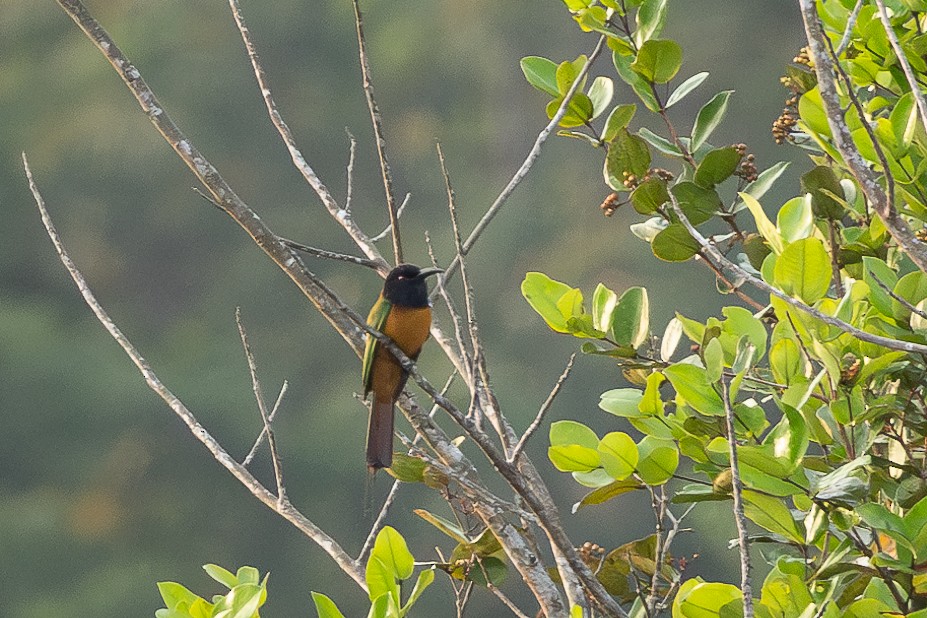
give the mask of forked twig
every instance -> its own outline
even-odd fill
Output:
[[[286,499],[286,494],[281,461],[277,447],[261,385],[258,377],[256,364],[245,329],[241,320],[241,314],[240,307],[236,307],[235,316],[236,322],[247,361],[253,390],[269,446],[277,489],[278,504],[283,504]]]
[[[256,454],[258,449],[267,435],[266,427],[262,427],[262,429],[255,441],[252,447],[246,456],[242,461],[242,466],[248,467]],[[288,383],[285,379],[273,406],[272,410],[268,416],[268,421],[272,423],[275,419],[283,399],[288,389]]]
[[[404,198],[397,211],[397,220],[400,219],[406,208],[411,198],[411,193],[406,193]],[[379,233],[371,238],[372,241],[377,242],[389,235],[392,229],[392,223],[390,223]]]
[[[511,463],[515,462],[524,448],[527,442],[540,425],[544,416],[561,390],[571,371],[576,357],[576,353],[572,353],[565,368],[539,410],[535,418],[526,430],[507,459]]]
[[[110,335],[120,346],[140,371],[149,387],[160,397],[184,423],[195,437],[208,449],[217,462],[227,470],[259,500],[292,524],[318,545],[366,592],[367,588],[363,571],[335,540],[301,513],[285,498],[282,502],[259,481],[243,466],[234,460],[200,423],[180,399],[163,384],[150,365],[116,325],[95,297],[83,276],[66,251],[47,210],[44,201],[34,180],[24,152],[23,163],[30,187],[47,233],[62,263],[77,286],[84,300]]]
[[[363,21],[358,0],[353,0],[353,4],[358,45],[358,53],[362,71],[363,87],[375,136],[376,144],[388,210],[395,263],[399,264],[403,262],[403,255],[400,234],[398,211],[392,185],[392,176],[386,152],[386,143],[382,126],[382,121],[373,91],[369,59],[367,54],[366,43],[363,27]]]

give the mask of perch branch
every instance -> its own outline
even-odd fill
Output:
[[[743,596],[743,609],[745,618],[753,618],[754,614],[750,574],[751,567],[750,563],[748,534],[743,502],[743,485],[741,481],[737,450],[737,441],[734,426],[734,414],[730,399],[727,379],[722,376],[721,381],[723,403],[725,410],[726,427],[729,444],[730,465],[732,474],[732,490],[734,505],[734,514],[737,529],[741,568],[741,589]]]

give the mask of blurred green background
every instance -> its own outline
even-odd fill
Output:
[[[310,589],[329,593],[348,615],[360,615],[367,601],[326,555],[239,486],[145,386],[139,374],[83,304],[46,238],[21,169],[20,152],[25,150],[65,244],[111,315],[174,391],[234,456],[243,457],[261,428],[233,318],[240,305],[268,397],[287,379],[291,387],[276,425],[291,499],[354,554],[365,535],[363,447],[366,413],[352,394],[359,389],[359,362],[313,308],[232,222],[193,193],[194,179],[153,129],[115,73],[54,2],[14,0],[0,7],[0,204],[3,214],[0,274],[0,617],[148,617],[160,606],[155,581],[178,580],[205,596],[219,591],[199,567],[207,562],[271,571],[268,618],[312,615]],[[402,228],[409,261],[426,262],[423,232],[429,229],[445,264],[451,256],[444,192],[433,144],[443,143],[466,231],[471,228],[517,167],[544,123],[545,98],[524,83],[517,61],[527,54],[567,60],[591,50],[595,39],[578,31],[559,1],[397,0],[364,3],[376,93],[384,119],[397,192],[413,194]],[[600,153],[577,141],[555,137],[469,259],[491,371],[503,409],[519,430],[529,423],[578,341],[551,333],[519,295],[524,272],[537,269],[590,291],[600,281],[619,291],[633,285],[647,285],[657,335],[676,310],[701,319],[725,302],[700,264],[661,264],[627,228],[640,218],[626,208],[606,220],[597,207],[608,191],[602,182]],[[327,250],[352,250],[349,242],[296,172],[265,111],[226,2],[96,0],[87,5],[132,59],[180,127],[275,232]],[[371,233],[383,229],[386,219],[372,139],[360,81],[350,0],[245,2],[244,10],[282,112],[311,165],[343,201],[349,130],[358,138],[354,216]],[[747,142],[761,168],[799,154],[774,144],[768,130],[786,97],[777,80],[803,40],[796,8],[790,3],[726,0],[671,2],[667,32],[686,50],[681,78],[710,69],[710,80],[674,111],[682,126],[714,91],[736,89],[727,121],[714,136],[715,143]],[[554,489],[573,539],[613,547],[651,531],[652,512],[639,496],[568,515],[583,490],[548,464],[544,429],[527,449]],[[596,408],[600,392],[625,384],[612,362],[599,358],[582,358],[547,420],[575,417],[602,432],[626,427]],[[734,528],[723,506],[698,509],[688,523],[699,532],[678,539],[676,554],[700,554],[686,573],[736,580],[736,555],[725,548]],[[441,502],[421,488],[405,487],[390,517],[421,561],[452,545],[409,512],[420,505],[448,516]],[[381,282],[365,269],[306,258],[307,264],[362,313],[372,304]],[[417,615],[450,615],[450,587],[439,578]],[[441,384],[448,368],[434,345],[420,359],[426,375]],[[470,615],[494,615],[503,609],[490,594],[476,592]],[[514,577],[504,588],[532,614],[534,606]],[[264,451],[254,469],[272,484]],[[592,73],[614,75],[606,57]],[[382,474],[373,491],[383,494],[389,482]]]

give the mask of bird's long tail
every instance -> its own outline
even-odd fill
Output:
[[[372,473],[381,468],[390,467],[392,463],[393,437],[393,421],[394,413],[392,401],[385,402],[374,399],[371,408],[368,427],[366,450],[366,461],[368,470]]]

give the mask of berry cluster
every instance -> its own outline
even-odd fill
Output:
[[[747,182],[752,182],[756,180],[758,175],[758,171],[755,162],[755,154],[747,152],[747,146],[743,143],[733,145],[735,149],[741,157],[742,161],[738,169],[734,174],[742,178]]]

